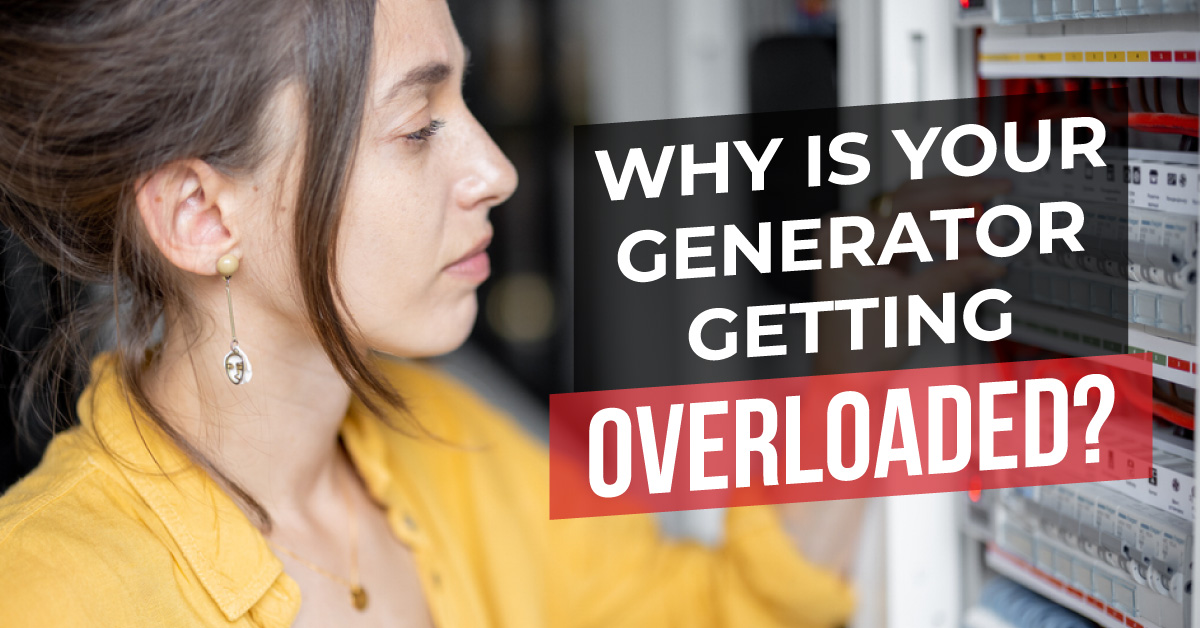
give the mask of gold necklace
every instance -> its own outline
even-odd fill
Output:
[[[357,611],[365,611],[368,605],[369,598],[360,581],[358,567],[357,516],[349,490],[343,486],[343,491],[347,504],[347,509],[349,516],[349,532],[351,548],[351,575],[349,580],[326,570],[291,551],[268,538],[266,540],[269,545],[290,557],[314,572],[336,583],[349,589],[353,606]],[[346,480],[341,480],[344,486]]]

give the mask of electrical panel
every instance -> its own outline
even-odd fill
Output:
[[[975,491],[961,498],[963,624],[969,628],[1105,626],[1135,628],[1190,628],[1193,624],[1193,546],[1196,541],[1194,423],[1197,364],[1197,281],[1200,240],[1200,159],[1196,158],[1200,107],[1200,16],[1196,0],[988,0],[960,8],[958,29],[973,41],[968,91],[983,96],[1019,93],[1074,93],[1102,87],[1121,101],[1117,152],[1101,153],[1105,166],[1047,170],[1022,178],[1001,201],[1034,210],[1049,191],[1084,208],[1083,251],[1041,256],[1033,252],[1012,260],[1004,283],[1014,297],[1008,308],[1022,355],[1094,355],[1097,351],[1144,354],[1153,363],[1155,432],[1152,460],[1116,456],[1107,463],[1144,468],[1147,479]]]

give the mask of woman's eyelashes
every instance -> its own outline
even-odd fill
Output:
[[[414,132],[404,135],[404,139],[415,142],[425,142],[437,134],[439,130],[445,126],[445,121],[440,119],[434,119],[426,126]]]

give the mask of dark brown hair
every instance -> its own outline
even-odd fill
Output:
[[[172,267],[149,241],[134,203],[138,179],[176,160],[198,158],[226,173],[250,172],[265,153],[262,139],[267,105],[285,82],[296,79],[305,89],[306,149],[295,209],[295,254],[308,320],[330,358],[355,395],[373,411],[403,407],[401,398],[355,345],[353,328],[338,310],[343,299],[334,279],[338,225],[362,120],[371,58],[375,0],[11,0],[0,4],[0,219],[43,260],[69,280],[110,284],[111,300],[65,316],[32,363],[20,402],[20,419],[61,425],[70,418],[38,410],[38,400],[59,398],[65,371],[85,372],[101,320],[116,314],[118,373],[131,399],[194,460],[216,476],[268,527],[271,521],[262,506],[213,465],[166,422],[147,397],[142,375],[155,328],[166,312],[184,317],[192,310]]]

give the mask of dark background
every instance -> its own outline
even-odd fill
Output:
[[[984,124],[999,144],[991,169],[979,177],[1012,181],[1013,191],[1007,198],[981,199],[983,209],[1013,203],[1027,212],[1035,233],[1019,257],[995,260],[1012,268],[1002,285],[1017,300],[1034,301],[1033,285],[1048,284],[1060,257],[1072,254],[1063,243],[1037,261],[1037,203],[1073,200],[1088,214],[1099,204],[1065,185],[1035,184],[1063,172],[1057,155],[1034,173],[1022,174],[1010,169],[1004,156],[1004,124],[1016,121],[1021,143],[1033,143],[1037,120],[1050,120],[1054,146],[1058,146],[1062,118],[1088,114],[1101,103],[1117,103],[1112,89],[1084,92],[1035,94],[586,126],[575,129],[575,197],[575,392],[788,377],[812,374],[811,360],[806,356],[804,317],[790,313],[763,318],[761,325],[782,325],[782,334],[763,337],[762,344],[787,346],[786,356],[747,357],[747,307],[809,301],[826,297],[813,294],[809,285],[815,272],[827,273],[833,282],[861,282],[861,274],[843,269],[782,272],[782,221],[818,218],[842,208],[838,200],[857,189],[880,190],[890,181],[910,179],[910,165],[889,130],[902,129],[918,144],[931,126],[943,129],[925,159],[926,178],[941,160],[942,140],[956,125]],[[611,200],[594,152],[607,149],[618,176],[631,148],[642,148],[651,172],[657,169],[663,146],[676,146],[660,197],[647,199],[636,176],[622,201]],[[734,224],[752,244],[757,244],[759,221],[772,224],[771,274],[761,274],[738,252],[736,276],[725,276],[723,225]],[[870,328],[862,349],[849,351],[849,312],[820,313],[819,352],[846,351],[851,372],[872,369],[868,362],[853,357],[883,352],[882,337],[873,345]],[[713,174],[696,175],[693,195],[681,196],[681,144],[694,144],[694,163],[713,162],[716,142],[728,142],[728,192],[716,193]],[[665,254],[666,277],[642,284],[626,278],[616,265],[617,250],[628,235],[650,228],[667,236],[661,245],[646,241],[634,247],[633,266],[644,271],[653,268],[653,254]],[[865,145],[849,144],[845,150],[858,155],[873,153],[868,177],[851,187],[827,182],[831,170],[850,175],[857,169],[831,160],[827,149],[834,136],[853,131],[867,136]],[[704,326],[704,343],[711,348],[723,347],[726,332],[737,333],[738,353],[724,360],[708,361],[692,352],[688,331],[695,317],[709,308],[727,308],[738,316],[732,323],[716,320]],[[676,228],[713,226],[714,236],[694,239],[690,247],[710,247],[711,255],[691,261],[691,268],[715,267],[714,277],[676,279]],[[935,350],[923,367],[989,362],[999,357],[988,353],[970,354],[959,350],[970,338],[958,322],[954,343],[947,344],[925,330],[920,347]],[[763,191],[752,191],[750,172],[732,143],[743,139],[759,157],[773,137],[783,139],[766,170]],[[1087,246],[1087,219],[1079,239],[1086,252],[1120,261],[1122,273],[1128,256],[1128,241],[1114,241],[1107,247]],[[822,138],[821,185],[808,187],[808,137]],[[1122,133],[1107,132],[1104,159],[1126,161]],[[978,142],[966,139],[955,144],[959,164],[978,163]],[[1012,219],[995,221],[990,229],[994,241],[1005,242]],[[1127,304],[1128,290],[1123,276],[1109,297],[1113,303]],[[1128,198],[1127,181],[1112,182],[1111,202]],[[961,313],[964,302],[984,285],[956,294],[955,309]],[[907,318],[898,316],[898,343],[907,344]],[[1128,222],[1128,207],[1113,205],[1111,218]],[[1113,320],[1113,337],[1128,338],[1128,325]],[[951,177],[933,182],[940,187],[967,183],[969,179]],[[942,298],[925,295],[926,304],[941,313]],[[909,255],[893,259],[889,266],[900,267],[916,261]],[[1073,182],[1084,172],[1084,157],[1076,157]],[[890,233],[882,224],[873,237],[882,244]],[[1095,320],[1093,313],[1069,310],[1078,319]],[[1097,345],[1092,355],[1112,354],[1114,349]],[[797,239],[815,239],[817,231],[800,231]],[[1092,136],[1084,130],[1075,137],[1080,144]],[[814,250],[797,254],[797,258],[814,258]],[[912,272],[938,272],[914,265]],[[845,323],[841,329],[830,324],[840,317]],[[1054,294],[1068,291],[1054,283]],[[1114,351],[1123,354],[1127,341]],[[995,324],[980,320],[986,330]]]

